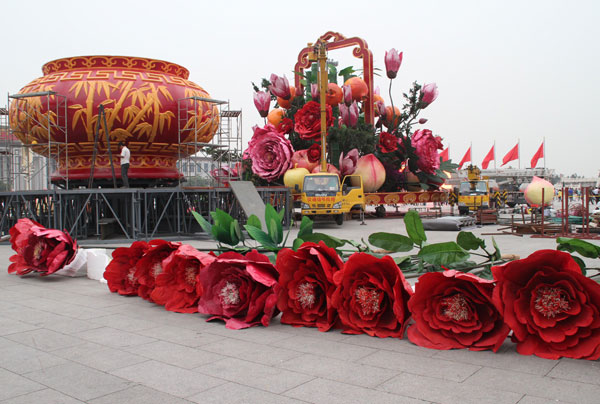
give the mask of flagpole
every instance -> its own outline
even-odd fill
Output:
[[[472,144],[472,140],[470,143],[470,153],[471,151],[470,156],[471,158],[470,165],[473,165],[473,155]]]
[[[543,138],[543,148],[544,164],[544,176],[546,173],[546,159],[545,142],[545,135]]]
[[[518,146],[517,144],[518,152],[518,168],[520,171],[520,138],[518,138]]]

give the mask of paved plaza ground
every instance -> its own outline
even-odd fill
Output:
[[[365,335],[345,335],[337,331],[321,333],[314,329],[282,326],[276,318],[270,326],[236,331],[226,329],[221,322],[206,323],[202,315],[173,313],[137,297],[125,297],[110,293],[105,284],[85,278],[17,276],[7,274],[8,258],[13,253],[8,244],[0,245],[0,403],[92,404],[137,403],[149,404],[194,403],[450,403],[504,404],[600,403],[600,365],[595,361],[562,359],[555,361],[517,354],[514,346],[508,339],[499,352],[439,351],[417,347],[406,340],[373,338]],[[316,223],[316,229],[336,236],[358,240],[375,231],[404,232],[402,219],[372,219],[364,227],[355,221],[345,223],[343,227],[327,223]],[[525,256],[540,248],[555,248],[555,240],[504,235],[495,237],[503,252]],[[454,240],[457,232],[429,232],[430,242]],[[469,229],[477,234],[497,232],[497,225]],[[199,247],[212,247],[211,241],[185,241]]]

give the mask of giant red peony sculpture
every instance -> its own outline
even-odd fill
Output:
[[[201,142],[210,142],[219,124],[218,108],[213,104],[202,101],[186,101],[181,103],[178,112],[178,100],[194,96],[206,98],[211,97],[203,88],[188,80],[189,72],[184,67],[165,61],[137,57],[115,56],[81,56],[55,60],[47,63],[42,68],[44,76],[34,80],[20,90],[20,94],[51,91],[58,96],[42,97],[29,97],[16,100],[11,104],[10,119],[12,128],[23,143],[31,144],[36,153],[48,155],[48,121],[58,120],[58,125],[64,125],[64,117],[56,116],[57,104],[64,109],[64,95],[66,99],[68,159],[63,152],[58,163],[58,177],[64,177],[68,166],[68,180],[87,180],[89,176],[96,124],[101,103],[105,107],[107,122],[110,129],[111,149],[114,154],[118,154],[117,145],[120,140],[126,142],[131,152],[130,178],[176,179],[180,176],[176,167],[177,158],[187,151],[178,152],[179,126],[186,128],[180,143]],[[110,164],[106,150],[105,137],[102,132],[100,145],[94,169],[94,179],[111,178]],[[64,134],[52,128],[50,135],[52,141],[65,142]]]

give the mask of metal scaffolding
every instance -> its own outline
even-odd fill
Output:
[[[185,182],[187,186],[211,186],[215,187],[226,186],[229,181],[241,179],[242,123],[242,110],[230,110],[229,102],[194,96],[178,100],[178,168],[183,174],[180,184]],[[201,103],[219,107],[219,126],[211,141],[207,143],[198,141],[198,134],[203,124],[196,114],[201,108]]]
[[[8,95],[8,123],[9,131],[0,148],[4,152],[10,157],[6,159],[6,177],[9,190],[19,191],[24,190],[51,189],[57,186],[68,188],[68,162],[67,97],[52,91]],[[61,162],[65,163],[61,170],[58,169]],[[46,140],[37,142],[40,138]],[[46,112],[42,113],[43,108]]]

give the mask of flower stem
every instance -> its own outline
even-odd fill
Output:
[[[392,111],[392,121],[390,124],[391,127],[394,127],[395,121],[395,111],[393,102],[392,91],[392,84],[393,80],[391,79],[390,78],[389,90],[389,94]],[[397,133],[398,129],[399,128],[395,128]]]

